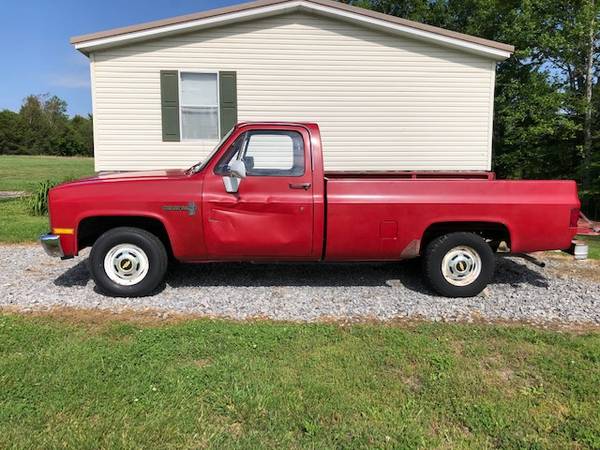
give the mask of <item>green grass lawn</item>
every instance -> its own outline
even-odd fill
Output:
[[[585,237],[579,237],[587,242],[589,249],[588,257],[594,259],[600,259],[600,236],[589,236]]]
[[[47,179],[54,180],[73,179],[80,178],[94,174],[94,165],[93,158],[71,157],[33,156],[18,156],[0,155],[0,190],[9,191],[25,191],[30,192],[34,190],[38,183]]]
[[[49,230],[48,216],[31,216],[27,210],[26,199],[13,199],[11,200],[0,200],[0,242],[5,243],[10,243],[31,242],[38,238],[39,235]]]
[[[11,191],[23,191],[32,192],[40,182],[47,179],[54,180],[63,180],[69,178],[79,178],[94,174],[93,158],[76,158],[41,156],[12,156],[0,155],[0,190]],[[43,232],[48,230],[48,218],[31,216],[27,211],[26,199],[12,199],[10,200],[0,200],[0,242],[23,242],[34,241]]]
[[[581,335],[512,327],[432,324],[395,326],[375,325],[276,324],[268,322],[237,323],[224,321],[196,320],[167,325],[95,320],[84,322],[5,315],[0,320],[0,447],[22,448],[350,448],[600,448],[600,333]]]

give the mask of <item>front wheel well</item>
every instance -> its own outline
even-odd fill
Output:
[[[509,249],[511,245],[510,233],[505,224],[494,222],[487,222],[469,221],[467,222],[443,222],[431,224],[424,232],[421,242],[421,254],[430,242],[443,235],[456,232],[470,232],[479,235],[488,242],[495,252],[499,246],[503,241]]]
[[[159,238],[170,256],[173,255],[169,236],[163,223],[158,219],[150,217],[138,216],[96,216],[86,218],[80,221],[77,230],[77,248],[79,252],[82,249],[93,245],[98,238],[108,230],[118,227],[132,227],[142,229],[154,235]]]

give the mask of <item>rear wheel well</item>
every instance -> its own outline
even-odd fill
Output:
[[[160,220],[153,218],[141,216],[99,216],[95,217],[89,217],[82,220],[79,224],[77,230],[77,245],[78,251],[88,246],[92,246],[99,237],[108,230],[118,227],[133,227],[145,230],[159,238],[165,247],[169,256],[173,256],[172,250],[168,234],[163,224]]]
[[[456,232],[470,232],[478,235],[487,241],[495,252],[499,246],[503,241],[509,249],[511,245],[510,238],[510,233],[508,229],[504,224],[495,222],[473,222],[444,222],[432,224],[424,231],[421,243],[421,255],[430,242],[440,236]]]

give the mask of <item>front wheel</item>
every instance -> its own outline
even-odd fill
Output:
[[[156,236],[144,230],[131,227],[119,227],[110,230],[101,235],[94,244],[89,257],[91,274],[96,284],[101,291],[111,296],[124,297],[136,297],[148,295],[162,282],[167,268],[168,258],[164,245]]]
[[[490,282],[494,274],[495,262],[494,254],[489,244],[483,238],[473,233],[457,232],[441,236],[430,242],[425,249],[423,264],[424,275],[431,287],[439,294],[449,297],[470,297],[478,295]]]

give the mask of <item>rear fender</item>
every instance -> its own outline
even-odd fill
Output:
[[[505,240],[510,247],[513,243],[513,231],[511,226],[498,218],[492,218],[470,217],[472,218],[458,220],[454,219],[438,220],[431,222],[423,229],[420,235],[421,237],[418,243],[418,248],[414,248],[415,242],[410,242],[413,246],[412,251],[421,254],[425,246],[434,238],[442,234],[454,232],[479,232],[485,237],[486,233],[491,236],[497,233],[505,234]]]

